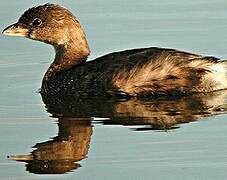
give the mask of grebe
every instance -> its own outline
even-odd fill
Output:
[[[201,92],[211,92],[227,88],[226,65],[226,61],[222,61],[214,57],[206,57],[191,53],[171,49],[159,48],[155,47],[127,50],[108,54],[92,61],[86,62],[90,52],[85,34],[79,22],[70,11],[61,6],[53,4],[46,4],[33,7],[24,12],[24,13],[15,24],[9,26],[2,31],[4,35],[21,36],[51,44],[54,48],[56,53],[55,58],[45,74],[42,82],[41,93],[43,95],[98,96],[145,96],[180,95],[184,95]]]

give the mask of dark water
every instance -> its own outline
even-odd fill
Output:
[[[65,98],[61,100],[48,98],[43,101],[37,91],[40,87],[42,77],[53,57],[53,49],[44,44],[25,39],[0,36],[0,145],[0,179],[97,179],[201,179],[225,179],[227,175],[227,127],[226,114],[227,96],[226,91],[172,100],[166,100],[160,99],[143,101],[135,99],[116,101],[109,99],[71,99]],[[223,58],[227,58],[227,22],[227,2],[220,0],[209,2],[202,0],[192,2],[184,0],[168,1],[149,0],[141,1],[106,1],[102,0],[98,1],[84,0],[83,2],[77,1],[58,2],[68,7],[81,21],[87,34],[92,52],[90,59],[113,51],[138,47],[157,46],[175,48],[207,55],[213,55]],[[44,1],[30,1],[25,0],[16,2],[12,1],[1,2],[0,11],[0,29],[15,21],[26,8],[42,3]]]

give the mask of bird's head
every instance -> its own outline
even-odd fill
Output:
[[[27,37],[31,39],[41,41],[50,44],[54,45],[59,45],[68,43],[72,38],[76,41],[80,42],[85,41],[86,45],[86,40],[85,35],[81,26],[79,22],[73,15],[70,11],[63,7],[58,5],[52,4],[46,4],[34,7],[33,7],[24,12],[17,22],[5,28],[2,33],[6,35]]]

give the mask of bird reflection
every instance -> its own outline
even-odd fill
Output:
[[[19,155],[9,156],[10,159],[19,161],[26,162],[26,170],[32,173],[39,174],[60,174],[65,173],[77,168],[81,167],[79,163],[74,163],[87,157],[89,146],[90,141],[92,133],[92,127],[89,121],[78,121],[74,119],[68,118],[58,118],[58,124],[59,130],[58,135],[51,140],[46,142],[38,143],[34,146],[35,150],[29,155]]]
[[[209,116],[226,113],[227,103],[227,90],[210,93],[202,94],[197,94],[185,97],[173,97],[170,99],[165,98],[145,99],[132,98],[130,99],[110,99],[106,98],[98,99],[83,99],[72,97],[57,98],[43,97],[43,100],[46,105],[47,110],[55,117],[67,117],[86,118],[95,117],[110,118],[107,120],[97,121],[102,123],[105,125],[111,124],[112,125],[134,125],[145,126],[134,130],[165,130],[177,128],[179,124],[195,121]]]
[[[179,128],[179,124],[195,121],[214,115],[222,114],[226,113],[227,103],[227,91],[219,91],[219,92],[204,94],[199,94],[186,97],[166,99],[157,98],[153,99],[132,99],[87,98],[83,99],[76,97],[42,97],[48,112],[54,117],[58,119],[58,123],[59,131],[57,136],[46,142],[39,143],[34,146],[35,150],[29,155],[18,155],[10,156],[10,159],[25,162],[27,171],[38,174],[62,174],[78,168],[81,166],[78,162],[87,157],[92,131],[92,123],[101,123],[104,125],[113,125],[136,126],[136,128],[132,128],[132,130],[140,131],[151,130],[156,130],[167,131],[167,130]],[[91,117],[97,117],[108,118],[104,120],[100,119],[96,120]]]

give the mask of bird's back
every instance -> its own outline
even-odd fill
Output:
[[[216,57],[203,57],[203,56],[177,50],[151,47],[151,48],[135,49],[111,53],[88,62],[74,67],[67,71],[59,73],[59,74],[52,78],[48,84],[53,86],[52,91],[55,92],[63,92],[68,94],[91,95],[127,95],[132,96],[163,95],[188,94],[195,92],[208,92],[227,88],[226,81],[226,61],[220,61],[220,63]]]

